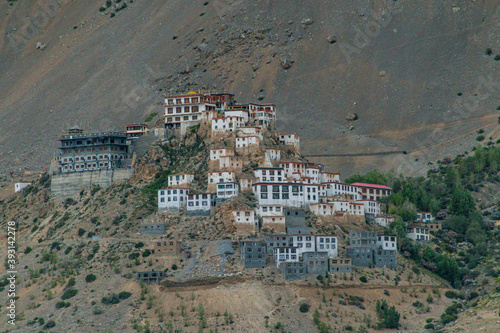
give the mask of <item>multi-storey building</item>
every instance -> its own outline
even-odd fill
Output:
[[[350,273],[352,270],[352,266],[351,259],[345,258],[330,258],[329,261],[329,272],[332,273]]]
[[[417,226],[411,226],[407,228],[407,230],[406,237],[416,241],[422,242],[426,242],[430,240],[429,235],[429,228],[425,227]]]
[[[328,255],[328,257],[334,258],[338,256],[338,246],[337,237],[333,235],[317,235],[315,236],[316,240],[315,242],[316,244],[316,251],[326,251]]]
[[[236,137],[235,143],[236,142],[235,146],[237,151],[243,149],[254,148],[259,146],[260,142],[260,140],[258,136],[247,136],[243,137]]]
[[[311,252],[316,250],[316,240],[315,235],[309,234],[310,235],[304,234],[300,234],[298,235],[289,235],[289,242],[290,246],[297,248],[297,252],[300,256],[304,252]]]
[[[266,244],[267,254],[273,254],[274,252],[274,248],[279,247],[287,247],[289,244],[289,236],[284,234],[272,234],[270,235],[265,235],[265,240]]]
[[[174,255],[179,254],[181,249],[181,245],[179,241],[175,240],[168,240],[160,239],[162,240],[158,240],[154,241],[154,254],[158,256],[167,255]]]
[[[129,158],[129,147],[127,144],[127,134],[119,132],[108,132],[86,133],[79,129],[73,129],[62,135],[61,140],[60,170],[63,172],[70,172],[93,171],[120,168],[126,166],[125,160]]]
[[[185,186],[190,183],[194,181],[194,174],[177,174],[173,175],[169,175],[168,178],[168,183],[169,187],[176,186]]]
[[[217,186],[217,200],[223,200],[238,196],[239,191],[239,187],[237,183],[233,182],[226,182],[222,183],[218,183]]]
[[[380,201],[381,198],[391,195],[392,191],[390,187],[383,185],[355,182],[350,185],[355,186],[359,188],[359,192],[362,194],[360,199],[364,199]]]
[[[237,223],[242,223],[255,224],[256,219],[255,218],[255,212],[252,210],[233,210],[232,213],[236,224]]]
[[[279,141],[281,145],[290,146],[288,147],[295,148],[299,148],[300,146],[300,139],[299,135],[295,134],[279,133]]]
[[[209,191],[215,189],[216,187],[217,189],[216,184],[221,183],[234,182],[236,178],[235,173],[232,171],[216,171],[212,172],[208,172],[208,187]]]
[[[282,168],[264,167],[254,168],[254,173],[255,177],[259,179],[259,182],[285,182],[284,170]]]
[[[187,196],[190,190],[186,188],[175,188],[177,189],[168,188],[166,189],[162,189],[158,190],[158,206],[159,210],[163,210],[178,211],[187,206]]]
[[[375,223],[381,226],[387,227],[396,219],[397,215],[376,215],[374,221]]]
[[[219,158],[219,169],[222,170],[228,170],[233,171],[239,173],[241,172],[243,165],[243,159],[239,157],[233,156],[223,156]]]
[[[248,107],[250,114],[250,116],[254,121],[257,125],[268,127],[273,127],[276,117],[276,108],[274,104],[257,104],[249,103]]]
[[[243,262],[245,268],[262,268],[266,267],[266,248],[265,242],[261,241],[252,241],[244,241],[240,243],[240,251],[241,259]]]
[[[202,112],[207,111],[215,110],[217,106],[212,100],[209,95],[202,93],[197,93],[192,91],[187,94],[183,94],[174,96],[169,96],[165,98],[165,128],[173,130],[179,135],[185,135],[187,128],[199,124],[202,118]]]
[[[213,161],[218,160],[222,157],[229,156],[234,156],[235,154],[234,149],[224,148],[212,148],[214,149],[210,149],[210,160]]]
[[[192,216],[210,216],[211,208],[216,206],[216,197],[214,193],[187,193],[187,215]]]
[[[377,248],[379,248],[385,250],[396,250],[397,248],[397,237],[393,235],[378,235],[377,238],[377,244],[376,242]]]
[[[428,223],[433,222],[435,221],[435,217],[429,212],[417,212],[417,222],[420,223]]]
[[[218,110],[224,111],[229,107],[233,106],[235,102],[234,100],[234,96],[233,94],[225,93],[216,93],[214,94],[210,94],[206,95],[207,101],[215,105]]]
[[[325,275],[328,271],[328,253],[323,251],[314,251],[310,252],[304,252],[302,255],[302,260],[306,268],[306,272],[309,274],[318,275]]]
[[[239,128],[245,126],[246,124],[243,117],[233,116],[226,116],[228,117],[217,118],[213,118],[211,122],[211,129],[213,134],[222,134],[228,132],[235,132]]]
[[[250,126],[240,126],[237,131],[238,136],[243,137],[251,136],[255,136],[258,137],[262,142],[263,138],[262,131],[260,127]]]
[[[273,251],[273,256],[276,266],[279,268],[282,263],[285,262],[299,262],[299,258],[298,249],[295,247],[275,247]]]
[[[259,183],[253,184],[252,188],[257,200],[258,200],[259,205],[278,205],[294,207],[309,207],[310,204],[316,203],[319,201],[318,186],[313,184],[289,183],[291,182],[283,183],[276,183]]]
[[[130,125],[126,125],[126,133],[127,137],[131,139],[139,137],[144,135],[147,134],[148,126],[144,124],[128,124]]]
[[[283,216],[283,207],[280,205],[258,205],[257,210],[257,214],[262,217],[265,216]]]

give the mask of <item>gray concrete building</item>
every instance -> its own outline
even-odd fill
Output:
[[[328,265],[329,261],[327,252],[320,252],[314,251],[316,252],[304,252],[302,255],[302,261],[306,269],[307,274],[320,275],[325,275],[328,271]]]
[[[284,209],[285,222],[287,227],[306,227],[305,210],[303,209],[298,209],[286,208],[288,209]]]
[[[265,241],[266,245],[267,253],[272,255],[274,252],[274,248],[279,247],[285,247],[289,246],[289,237],[288,235],[278,234],[274,234],[270,235],[265,235]]]
[[[287,281],[301,280],[306,278],[306,270],[305,266],[303,262],[285,262],[281,264],[279,269],[281,273]]]
[[[362,247],[372,247],[376,246],[377,238],[377,234],[374,232],[362,231],[358,231],[360,232],[351,232],[350,235],[350,241],[349,245],[351,246]]]
[[[243,262],[245,268],[262,268],[266,267],[266,244],[264,241],[250,240],[240,242],[240,249],[241,259]]]
[[[352,264],[351,259],[345,258],[330,258],[329,261],[329,272],[332,273],[351,273],[352,271]]]
[[[166,224],[145,224],[140,226],[141,234],[142,235],[161,235],[165,234],[166,228]]]
[[[292,235],[307,234],[311,234],[310,228],[305,226],[303,227],[288,227],[286,228],[287,234]]]
[[[107,132],[85,133],[79,128],[72,128],[60,138],[61,145],[59,148],[61,152],[58,158],[60,164],[59,171],[65,173],[72,172],[95,171],[127,167],[126,161],[129,157],[129,145],[127,145],[127,134],[120,132]]]
[[[166,277],[166,272],[164,271],[147,271],[145,272],[137,272],[136,277],[137,281],[143,281],[149,283],[157,283],[159,282]]]
[[[352,260],[352,265],[357,266],[370,267],[374,265],[373,253],[376,246],[350,246],[346,248],[346,256]]]
[[[389,268],[393,269],[397,267],[397,252],[394,250],[388,250],[378,249],[374,251],[374,256],[375,266],[381,268]]]

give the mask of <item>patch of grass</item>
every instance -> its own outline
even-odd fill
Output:
[[[157,113],[155,112],[153,113],[151,113],[145,120],[145,122],[149,122],[149,121],[153,120],[153,118],[157,116]]]

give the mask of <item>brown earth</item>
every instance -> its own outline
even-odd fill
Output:
[[[0,3],[0,29],[5,37],[0,41],[0,168],[5,177],[26,172],[46,169],[56,149],[58,136],[71,125],[77,124],[89,130],[122,130],[126,123],[143,121],[152,112],[162,113],[161,94],[202,89],[233,92],[239,101],[257,101],[277,103],[278,109],[278,127],[301,135],[304,154],[366,153],[392,151],[408,151],[380,157],[316,158],[344,176],[374,168],[420,174],[427,168],[427,163],[468,150],[476,143],[474,131],[483,128],[487,134],[497,128],[498,62],[493,59],[500,51],[498,15],[498,3],[494,1],[428,1],[424,4],[412,1],[360,1],[332,4],[309,0],[295,6],[264,1],[224,0],[189,2],[174,0],[135,1],[111,18],[111,8],[102,14],[98,10],[106,1],[89,2],[38,0],[34,2],[17,1],[11,6],[5,1]],[[292,67],[285,71],[280,64],[286,58]],[[355,112],[360,120],[347,121],[345,117]],[[38,42],[47,46],[43,50],[35,48]],[[485,55],[486,48],[492,48],[492,56]],[[312,19],[312,24],[301,24],[306,19]]]

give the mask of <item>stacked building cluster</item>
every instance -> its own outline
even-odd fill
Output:
[[[241,257],[246,268],[265,267],[267,256],[271,256],[277,267],[290,279],[302,277],[306,274],[320,274],[328,272],[349,272],[352,265],[396,268],[396,237],[365,232],[351,234],[351,239],[344,256],[339,257],[339,239],[334,235],[314,235],[306,225],[305,212],[309,211],[324,220],[349,219],[388,224],[392,216],[381,215],[380,198],[391,195],[391,188],[384,185],[360,183],[347,184],[340,181],[340,174],[326,171],[323,165],[308,162],[300,158],[300,139],[297,134],[275,133],[276,107],[272,104],[237,104],[232,94],[211,94],[191,92],[187,94],[165,97],[165,130],[176,136],[186,136],[191,127],[199,125],[208,130],[207,138],[215,143],[210,151],[206,193],[194,193],[189,189],[195,180],[195,174],[183,173],[168,176],[168,187],[158,190],[158,210],[193,216],[210,216],[218,203],[236,197],[245,192],[254,194],[257,203],[255,207],[231,211],[238,233],[247,235],[262,231],[265,235],[263,240],[252,239],[241,243]],[[245,166],[254,165],[252,172],[243,172]],[[217,147],[218,138],[224,138],[225,145]],[[258,165],[250,158],[261,155]]]
[[[304,279],[308,274],[317,275],[323,275],[327,273],[349,273],[353,270],[351,266],[397,268],[397,238],[392,235],[378,235],[373,232],[351,232],[349,240],[349,245],[341,248],[338,237],[334,235],[312,234],[310,228],[306,226],[305,209],[290,209],[286,208],[285,216],[286,233],[274,234],[266,234],[263,240],[251,239],[240,242],[240,255],[245,268],[265,268],[269,259],[272,255],[272,261],[284,276],[288,280]]]

